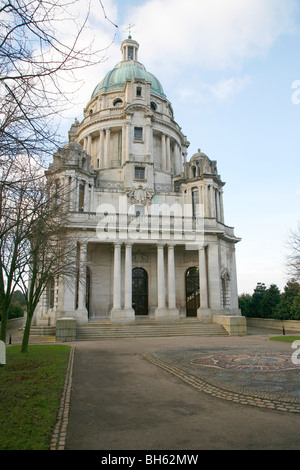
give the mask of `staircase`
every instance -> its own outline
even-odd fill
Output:
[[[112,325],[110,321],[104,320],[93,321],[87,326],[81,327],[77,327],[76,332],[76,341],[90,341],[94,340],[132,338],[159,337],[192,336],[228,336],[227,332],[221,325],[213,324],[202,324],[197,319],[189,318],[182,319],[178,323],[160,324],[153,320],[147,318],[137,319],[135,325]]]

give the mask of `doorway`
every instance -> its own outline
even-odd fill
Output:
[[[197,310],[200,306],[200,300],[199,277],[199,271],[197,267],[192,267],[187,270],[185,277],[186,291],[186,317],[197,317]]]
[[[90,269],[88,266],[86,269],[86,307],[88,314],[88,318],[90,318],[90,301],[91,283],[91,274]]]
[[[132,307],[135,311],[135,315],[148,315],[148,275],[146,271],[142,268],[134,268],[132,271]]]

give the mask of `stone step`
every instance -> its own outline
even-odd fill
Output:
[[[118,326],[106,324],[101,325],[97,324],[77,328],[76,333],[76,340],[80,341],[89,340],[121,338],[154,337],[187,336],[228,336],[227,332],[221,325],[211,324],[199,324],[199,321],[192,324],[155,324],[146,324],[144,325],[138,324],[127,326]]]

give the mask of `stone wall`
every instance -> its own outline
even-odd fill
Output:
[[[66,342],[75,341],[76,339],[76,320],[72,318],[62,318],[57,320],[56,325],[56,341],[59,342]]]
[[[284,327],[286,331],[299,332],[300,334],[300,321],[292,320],[284,320],[284,321],[273,319],[251,318],[247,317],[247,326],[251,327],[264,328],[283,330],[282,329],[284,325]]]
[[[242,316],[213,315],[213,323],[216,323],[222,325],[230,336],[243,336],[247,335],[247,325],[246,318]]]
[[[20,317],[8,320],[7,323],[7,331],[16,329],[21,328],[25,325],[26,317],[24,316],[22,317]],[[0,320],[0,324],[1,326],[1,322]]]

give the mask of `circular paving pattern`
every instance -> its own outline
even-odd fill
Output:
[[[257,348],[223,348],[213,349],[200,348],[198,349],[174,350],[165,350],[143,355],[147,360],[171,373],[199,390],[219,398],[239,403],[281,411],[300,413],[300,366],[292,363],[292,352],[281,350],[268,350]]]
[[[298,367],[291,362],[291,355],[280,353],[256,353],[250,353],[235,355],[237,354],[215,354],[193,358],[190,364],[201,367],[211,367],[223,369],[258,371],[276,371],[294,369]]]

